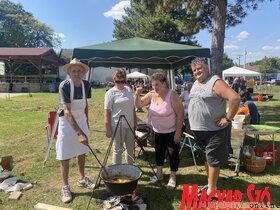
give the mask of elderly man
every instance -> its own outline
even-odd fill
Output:
[[[83,80],[84,75],[89,71],[89,67],[78,60],[74,58],[70,63],[64,66],[64,71],[69,75],[69,79],[64,80],[59,87],[59,119],[58,136],[56,144],[56,159],[60,161],[60,167],[63,184],[61,191],[61,200],[65,203],[72,201],[72,197],[68,180],[69,172],[69,160],[76,156],[77,160],[79,178],[77,181],[77,186],[88,188],[93,188],[95,186],[89,178],[85,176],[85,153],[89,152],[89,137],[88,114],[88,107],[87,98],[91,98],[91,88],[88,81]]]
[[[195,79],[196,79],[190,92],[190,101],[188,110],[190,126],[196,140],[202,152],[203,158],[205,162],[206,170],[208,178],[207,193],[208,196],[212,191],[217,189],[217,183],[220,171],[220,166],[226,164],[228,159],[228,153],[230,138],[231,122],[239,107],[240,99],[239,95],[222,80],[216,75],[210,75],[208,66],[206,60],[202,58],[197,58],[192,61],[191,66]],[[226,112],[226,102],[228,102],[228,112]]]

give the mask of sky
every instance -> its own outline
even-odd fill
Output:
[[[108,42],[114,40],[112,35],[114,30],[113,19],[120,19],[124,12],[124,8],[129,6],[130,2],[129,0],[122,1],[118,0],[82,0],[78,1],[60,0],[11,0],[12,2],[21,3],[25,11],[32,13],[35,18],[51,27],[58,36],[62,37],[62,44],[61,48],[73,48],[80,47]],[[266,57],[280,57],[280,4],[278,0],[273,1],[275,2],[261,4],[258,10],[249,12],[248,16],[243,21],[243,23],[231,28],[226,29],[226,33],[224,50],[235,63],[243,65],[245,63],[252,62]],[[195,36],[202,47],[211,48],[212,35],[208,31],[204,30]]]

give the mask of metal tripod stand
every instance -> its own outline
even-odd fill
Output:
[[[128,122],[125,116],[123,115],[121,115],[118,120],[115,131],[114,132],[110,142],[106,153],[103,162],[103,166],[106,166],[108,160],[112,147],[116,134],[116,133],[120,126],[120,124],[122,121],[122,119],[124,119],[128,125],[130,130],[133,134],[135,143],[140,147],[140,149],[143,153],[146,158],[146,159],[154,174],[156,175],[156,174],[151,164],[151,163],[148,158],[148,155],[141,144],[137,141],[137,135],[136,137],[135,133]],[[102,167],[99,172],[98,179],[97,177],[96,183],[97,188],[100,184],[101,180],[100,176],[102,169]]]
[[[157,176],[157,175],[150,162],[149,159],[148,155],[141,144],[137,141],[138,138],[128,122],[125,116],[123,115],[121,115],[118,120],[117,124],[110,142],[106,153],[102,164],[105,168],[109,157],[112,146],[116,135],[116,133],[119,128],[120,124],[122,121],[122,119],[124,119],[128,125],[130,130],[133,134],[134,138],[134,140],[142,152],[144,156],[146,161],[147,161],[155,176]],[[89,207],[90,203],[93,196],[94,190],[95,189],[99,187],[101,181],[101,177],[100,176],[102,171],[102,167],[99,172],[98,177],[96,180],[95,187],[93,190],[91,197],[88,203],[87,210]],[[162,188],[163,186],[160,180],[157,182],[159,183]]]

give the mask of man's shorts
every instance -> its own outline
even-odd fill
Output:
[[[200,156],[209,166],[214,167],[219,167],[227,163],[228,162],[229,152],[229,146],[231,134],[231,124],[229,125],[223,129],[216,131],[193,131],[194,136],[196,140],[196,142],[199,148],[198,151]]]

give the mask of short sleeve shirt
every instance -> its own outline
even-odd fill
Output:
[[[59,111],[58,109],[59,116],[64,116],[63,109],[63,104],[70,103],[71,103],[70,94],[70,80],[68,79],[61,82],[59,88]],[[74,85],[74,99],[82,99],[83,97],[82,86],[80,87],[75,87]],[[86,98],[91,98],[91,87],[89,82],[85,80],[83,80],[85,91]]]
[[[129,87],[125,86],[123,90],[120,90],[115,87],[112,88],[106,92],[105,96],[104,105],[104,109],[108,109],[111,110],[111,116],[112,120],[111,121],[111,125],[112,127],[116,127],[118,121],[120,116],[123,115],[125,116],[130,126],[133,127],[134,123],[134,100],[133,96]],[[126,128],[128,128],[129,127],[126,122],[123,122],[122,126]]]

